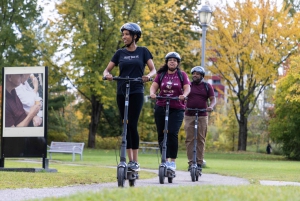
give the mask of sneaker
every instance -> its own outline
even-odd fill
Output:
[[[127,165],[128,168],[131,168],[134,164],[134,162],[133,161],[129,161]]]
[[[191,169],[191,166],[193,165],[189,165],[188,167],[188,171],[192,170]]]
[[[165,163],[167,168],[169,167],[171,163],[169,161],[165,161],[167,162]]]
[[[137,162],[133,162],[133,165],[129,168],[134,171],[139,171],[140,169],[140,167],[138,163]]]
[[[171,161],[169,166],[168,167],[172,170],[176,170],[176,165],[174,161]]]

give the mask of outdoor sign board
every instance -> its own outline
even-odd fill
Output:
[[[47,115],[48,85],[48,68],[38,66],[36,67],[3,67],[2,72],[2,120],[1,124],[2,128],[1,139],[1,157],[0,167],[3,167],[4,163],[4,158],[15,157],[39,157],[44,159],[47,158]]]

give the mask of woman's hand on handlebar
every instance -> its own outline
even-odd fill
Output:
[[[152,93],[154,94],[150,94],[150,98],[152,99],[156,99],[156,94]]]
[[[142,78],[143,82],[147,82],[152,80],[150,76],[148,75],[143,75]]]
[[[179,98],[179,100],[186,100],[188,98],[184,95],[180,95]]]
[[[106,80],[112,81],[113,80],[113,76],[111,74],[107,74],[105,77]]]

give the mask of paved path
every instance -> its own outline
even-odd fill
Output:
[[[0,201],[22,201],[30,199],[40,199],[48,197],[59,197],[66,196],[77,193],[82,192],[89,192],[87,191],[97,192],[102,190],[106,188],[117,188],[117,180],[116,182],[109,183],[86,185],[81,185],[61,187],[44,188],[36,189],[31,189],[27,188],[11,190],[9,189],[4,190],[0,190]],[[240,185],[248,185],[250,184],[248,180],[241,178],[234,177],[228,176],[223,176],[215,174],[204,174],[198,179],[200,180],[192,183],[189,172],[185,171],[176,171],[176,176],[173,180],[173,183],[168,183],[167,178],[165,178],[165,184],[160,184],[158,176],[151,179],[136,180],[136,187],[154,186],[167,187],[191,186],[212,185],[229,185],[233,186]],[[263,180],[259,182],[262,185],[285,186],[288,185],[300,186],[299,182],[272,181]],[[146,171],[157,173],[159,170],[152,170],[146,169]],[[130,188],[127,180],[125,183],[125,188]]]
[[[11,190],[10,189],[4,190],[0,190],[0,201],[21,201],[31,199],[50,197],[59,197],[66,196],[80,192],[91,191],[96,192],[106,188],[117,188],[117,180],[116,182],[100,184],[84,185],[80,185],[64,187],[43,188],[37,189],[29,189],[27,188]],[[246,185],[250,183],[245,179],[235,177],[216,175],[218,174],[204,174],[198,179],[200,180],[192,183],[189,172],[181,171],[176,171],[176,176],[173,180],[173,183],[168,183],[167,178],[165,178],[165,184],[160,184],[158,177],[150,179],[136,180],[136,187],[149,186],[172,187],[185,186],[208,185]],[[128,181],[125,182],[125,188],[129,188]],[[158,170],[146,170],[152,172],[157,173]]]

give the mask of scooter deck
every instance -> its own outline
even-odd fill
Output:
[[[176,177],[175,170],[173,170],[169,168],[167,168],[167,177],[170,178],[175,178]]]
[[[140,170],[141,169],[137,170],[133,170],[128,168],[127,172],[139,172]]]
[[[167,171],[175,172],[175,170],[171,169],[172,168],[167,167]]]
[[[127,171],[127,177],[130,181],[131,180],[139,179],[139,175],[137,171]]]

